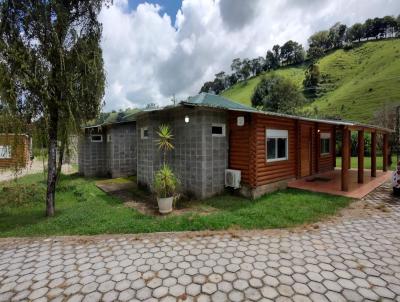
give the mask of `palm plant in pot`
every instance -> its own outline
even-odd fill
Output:
[[[174,148],[172,143],[173,137],[169,125],[161,125],[157,133],[159,138],[157,142],[158,147],[163,153],[163,163],[161,167],[155,174],[153,186],[154,190],[157,195],[157,200],[160,213],[165,214],[170,213],[172,209],[174,197],[178,183],[178,180],[171,169],[166,162],[166,153]]]

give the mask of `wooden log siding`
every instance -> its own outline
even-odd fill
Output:
[[[296,124],[296,120],[292,119],[274,117],[258,114],[253,115],[254,130],[256,145],[254,157],[255,163],[255,181],[253,185],[257,187],[266,184],[282,180],[296,177]],[[274,162],[267,162],[266,157],[266,129],[287,130],[288,132],[288,159]]]
[[[291,118],[277,117],[261,114],[252,114],[240,112],[231,112],[229,118],[229,138],[230,142],[229,157],[229,168],[240,170],[242,175],[242,183],[253,188],[287,179],[298,178],[301,170],[301,155],[299,151],[299,144],[301,144],[301,129],[306,129],[312,133],[310,138],[311,142],[311,174],[315,174],[318,166],[319,172],[325,172],[334,168],[335,136],[334,132],[335,126],[318,122],[318,127],[316,122],[302,121]],[[267,162],[266,155],[266,129],[284,130],[288,130],[288,159],[286,160],[271,162]],[[331,133],[331,139],[330,154],[320,155],[320,140],[316,138],[318,128],[321,133]],[[242,127],[237,125],[237,119],[240,115],[245,117],[245,123]]]
[[[0,158],[0,169],[4,169],[16,167],[16,166],[21,167],[25,167],[29,160],[29,138],[24,135],[0,134],[0,146],[11,146],[11,158],[3,159],[5,158]]]
[[[242,182],[246,184],[251,184],[250,175],[250,167],[251,163],[250,156],[250,142],[251,120],[251,115],[238,112],[233,112],[235,113],[230,114],[229,121],[229,143],[230,147],[229,158],[229,168],[234,169],[241,170],[241,174]],[[243,126],[237,126],[237,118],[243,115],[245,122]]]

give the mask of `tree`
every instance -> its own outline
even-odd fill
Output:
[[[321,79],[319,67],[317,64],[310,64],[305,73],[305,77],[303,83],[304,88],[306,92],[305,94],[314,97],[316,97],[316,93]]]
[[[384,35],[385,37],[389,36],[393,37],[395,33],[397,30],[397,23],[396,19],[392,16],[386,16],[383,18],[384,30]]]
[[[283,64],[284,61],[287,65],[295,63],[295,64],[303,62],[305,57],[305,53],[303,48],[301,44],[298,43],[291,40],[288,40],[280,49],[280,57]]]
[[[251,63],[249,59],[243,59],[241,67],[240,74],[243,80],[247,80],[250,75],[251,71]]]
[[[364,26],[360,23],[356,23],[348,29],[347,34],[347,41],[350,42],[356,41],[360,42],[362,38],[364,38],[365,33]]]
[[[329,36],[329,31],[324,30],[326,31],[320,31],[310,36],[308,40],[309,46],[308,55],[311,59],[315,59],[322,56],[326,51],[330,49],[332,45]]]
[[[330,28],[328,36],[331,44],[333,48],[337,48],[342,47],[344,40],[347,27],[346,25],[342,24],[339,22],[338,22]]]
[[[280,63],[279,61],[279,57],[278,57],[270,50],[268,50],[266,55],[264,71],[265,70],[277,69],[278,68]]]
[[[57,143],[59,138],[65,139],[74,129],[68,128],[73,124],[77,130],[83,122],[93,119],[99,112],[104,94],[105,76],[100,43],[102,28],[97,18],[104,2],[100,0],[85,1],[73,0],[53,0],[43,1],[21,0],[19,1],[1,1],[0,6],[0,82],[2,98],[10,109],[32,119],[43,118],[46,122],[46,128],[48,144],[48,167],[46,205],[46,216],[53,216],[55,211],[55,192],[57,176],[56,166]]]
[[[296,85],[288,79],[274,74],[270,77],[266,77],[262,79],[255,89],[251,100],[254,107],[258,107],[264,110],[269,111],[277,112],[279,113],[294,114],[304,102],[304,98]]]
[[[235,75],[236,73],[237,78],[240,78],[240,74],[242,63],[240,58],[235,58],[232,62],[231,66],[231,70],[232,70]]]
[[[263,67],[265,63],[263,57],[259,57],[251,60],[251,71],[253,75],[258,75],[263,71]]]

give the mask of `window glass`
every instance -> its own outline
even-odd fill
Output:
[[[271,162],[275,161],[286,160],[288,159],[288,131],[286,130],[266,129],[266,143],[267,161]]]
[[[278,144],[277,148],[278,154],[278,158],[286,158],[286,152],[287,148],[286,147],[287,139],[285,138],[278,138]]]
[[[331,133],[321,133],[320,136],[320,153],[323,154],[329,154],[330,152],[330,145]]]
[[[6,146],[8,145],[4,146],[0,145],[0,158],[5,159],[11,158],[11,146]]]
[[[326,138],[322,138],[321,141],[321,154],[329,154],[330,152],[330,139]]]
[[[268,138],[267,141],[267,159],[275,159],[276,157],[276,139],[274,138]]]

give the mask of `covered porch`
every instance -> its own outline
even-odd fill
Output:
[[[390,178],[391,172],[377,171],[376,177],[371,177],[371,170],[365,170],[366,174],[364,178],[364,183],[358,183],[358,169],[348,169],[348,187],[347,191],[343,191],[341,187],[341,168],[336,168],[333,170],[293,181],[288,183],[288,187],[293,188],[306,190],[310,191],[343,196],[360,199],[384,183]]]
[[[318,161],[317,161],[315,174],[310,176],[298,179],[289,183],[288,187],[338,195],[354,198],[361,198],[391,178],[388,170],[388,144],[390,131],[392,130],[368,125],[348,123],[342,123],[335,126],[331,148],[336,148],[337,136],[340,150],[341,159],[341,166],[336,168],[336,152],[334,152],[333,162],[334,169],[330,171],[318,171]],[[357,133],[357,167],[352,169],[351,166],[351,158],[352,142],[351,135],[352,131]],[[364,164],[364,157],[366,149],[365,142],[365,134],[370,133],[370,145],[369,150],[371,161],[370,169],[365,169]],[[377,171],[377,157],[378,139],[382,158],[382,170]],[[319,128],[316,142],[320,141]],[[319,149],[316,154],[320,154]],[[317,143],[317,150],[319,148]]]

